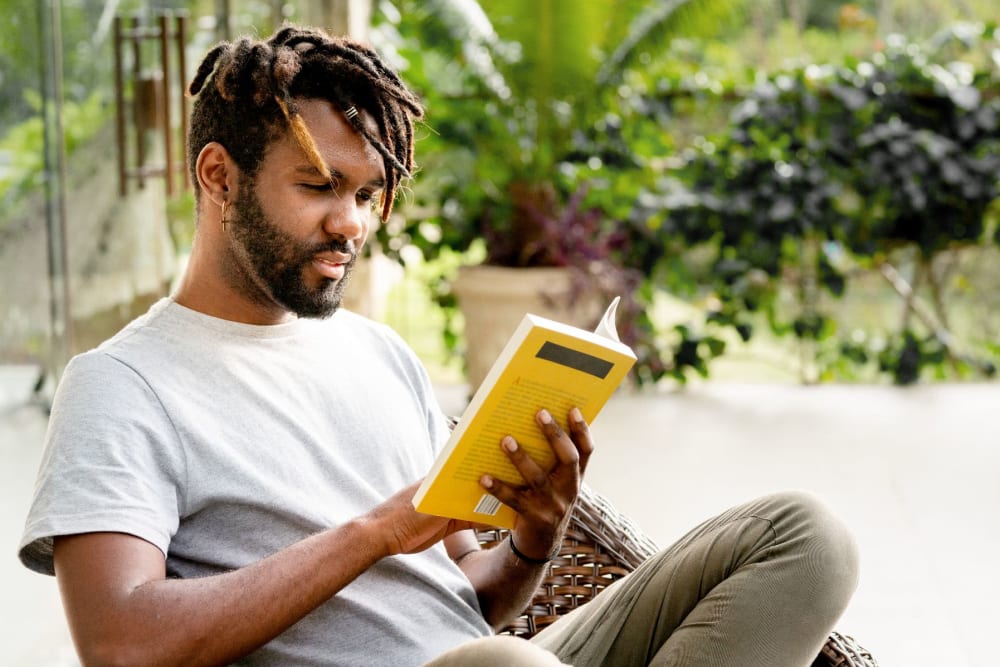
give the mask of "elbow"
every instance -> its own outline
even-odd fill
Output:
[[[118,642],[101,642],[83,646],[78,643],[76,647],[81,667],[128,667],[152,664],[148,656],[141,655],[143,652]]]
[[[480,596],[480,608],[484,619],[494,632],[498,634],[507,629],[519,616],[520,612],[505,604],[497,604]]]
[[[78,642],[76,646],[81,667],[138,667],[182,665],[186,667],[203,664],[205,661],[189,657],[182,658],[163,650],[166,646],[153,642],[131,641],[121,638],[115,638],[109,640],[93,641],[83,646]]]
[[[164,660],[162,655],[157,656],[152,646],[140,641],[132,641],[120,635],[119,636],[85,641],[77,641],[76,646],[81,667],[137,667],[143,665],[156,665],[171,664]]]

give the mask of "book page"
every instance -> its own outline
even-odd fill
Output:
[[[616,296],[606,310],[595,330],[596,334],[620,343],[620,338],[617,331],[616,322],[617,307],[620,301],[620,297]]]

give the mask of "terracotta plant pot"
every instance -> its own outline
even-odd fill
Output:
[[[595,325],[606,305],[596,291],[579,284],[579,273],[567,267],[516,268],[477,265],[461,267],[451,286],[465,319],[466,367],[470,393],[476,390],[511,335],[526,313],[532,314],[585,328]]]

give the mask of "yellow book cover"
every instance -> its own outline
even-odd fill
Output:
[[[515,484],[523,484],[523,479],[500,447],[501,438],[509,434],[545,469],[554,464],[554,453],[534,420],[536,412],[545,407],[566,431],[568,410],[577,406],[588,423],[592,422],[635,363],[635,353],[618,339],[614,325],[617,297],[609,307],[596,331],[592,332],[529,314],[525,316],[475,394],[444,448],[412,500],[419,512],[508,528],[513,528],[515,512],[480,487],[479,480],[484,473]]]

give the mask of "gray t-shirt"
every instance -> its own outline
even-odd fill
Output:
[[[274,326],[247,325],[209,317],[164,298],[104,345],[71,360],[56,392],[40,474],[18,555],[28,568],[52,574],[52,536],[97,531],[125,532],[143,538],[164,552],[169,577],[200,577],[251,564],[307,536],[360,515],[427,472],[448,431],[423,368],[402,341],[388,328],[342,310],[327,320],[301,320]],[[420,554],[385,558],[327,602],[240,665],[418,665],[464,641],[490,633],[470,584],[439,544]]]

